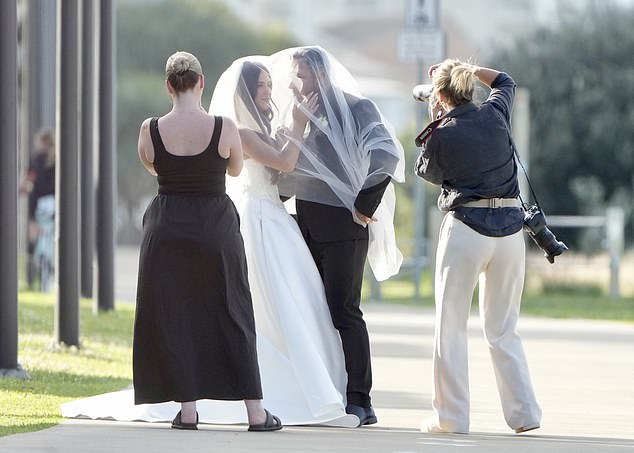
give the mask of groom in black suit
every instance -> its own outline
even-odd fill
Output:
[[[377,419],[371,404],[370,394],[372,379],[368,331],[360,308],[361,290],[369,239],[368,228],[354,221],[353,214],[362,223],[368,225],[374,221],[373,216],[391,179],[387,174],[392,173],[398,161],[397,157],[386,164],[391,167],[385,172],[377,171],[373,157],[367,174],[374,174],[374,181],[367,181],[356,197],[354,213],[342,205],[336,194],[327,183],[316,177],[303,177],[297,179],[296,206],[298,224],[311,252],[324,283],[327,301],[334,326],[339,332],[342,342],[348,379],[346,412],[359,416],[361,426],[376,423]],[[337,100],[324,67],[324,55],[315,48],[302,48],[293,55],[293,61],[299,82],[296,88],[304,97],[314,92],[318,94],[319,109],[316,115],[326,122],[330,113],[330,121],[340,120],[346,115],[353,119],[357,133],[371,123],[380,121],[380,115],[373,103],[368,100],[343,93],[345,101]],[[305,146],[315,151],[321,161],[334,174],[345,173],[331,137],[327,136],[319,126],[310,122],[310,130],[304,140]],[[330,112],[325,112],[325,104],[332,105]],[[389,135],[382,124],[378,129]],[[350,111],[342,113],[336,109]]]

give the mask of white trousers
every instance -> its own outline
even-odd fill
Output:
[[[465,433],[469,431],[469,395],[467,325],[473,292],[479,278],[479,305],[485,338],[488,343],[505,419],[510,428],[514,429],[539,423],[541,419],[541,411],[535,397],[521,340],[516,331],[524,280],[525,264],[525,246],[522,231],[506,237],[488,237],[478,233],[454,217],[453,213],[449,213],[443,218],[437,251],[435,281],[436,325],[433,359],[434,392],[432,402],[436,424],[444,431]]]

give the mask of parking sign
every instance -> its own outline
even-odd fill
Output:
[[[438,0],[406,0],[405,11],[405,23],[406,27],[421,28],[434,28],[438,27]]]
[[[441,30],[437,29],[404,29],[400,34],[398,42],[398,51],[399,57],[402,61],[411,62],[421,61],[432,62],[437,62],[442,59],[444,52],[444,36]]]

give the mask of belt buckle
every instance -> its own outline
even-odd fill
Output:
[[[497,208],[501,206],[502,204],[500,199],[498,198],[490,198],[489,201],[489,208]]]

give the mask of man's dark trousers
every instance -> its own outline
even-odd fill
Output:
[[[347,403],[365,407],[370,406],[370,393],[372,382],[370,351],[368,332],[360,310],[361,290],[368,247],[368,230],[353,221],[350,211],[344,208],[297,200],[297,220],[324,283],[326,297],[334,327],[339,331],[344,351],[346,370],[348,375],[347,394]]]

